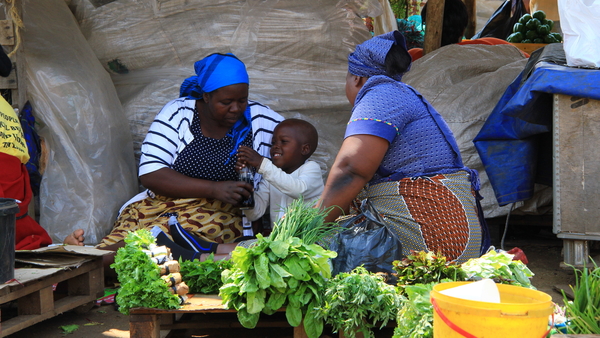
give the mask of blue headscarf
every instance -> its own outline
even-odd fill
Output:
[[[249,84],[249,77],[245,67],[244,63],[231,53],[223,54],[216,53],[208,56],[203,59],[196,62],[194,66],[196,75],[188,78],[184,80],[180,88],[180,97],[184,97],[194,100],[202,99],[204,93],[209,93],[220,88],[230,85],[244,83]],[[228,134],[233,140],[233,148],[225,164],[236,154],[237,150],[251,129],[251,123],[250,106],[247,106],[242,118],[236,122]]]
[[[350,73],[357,76],[365,77],[369,77],[377,75],[384,75],[389,76],[400,82],[403,74],[398,74],[391,76],[385,72],[385,59],[392,45],[396,44],[402,47],[405,53],[408,54],[404,36],[398,31],[391,32],[376,36],[356,46],[355,51],[348,56],[348,68]],[[407,71],[411,68],[409,67]]]

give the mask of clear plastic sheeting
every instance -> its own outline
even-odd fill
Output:
[[[490,46],[486,45],[448,45],[424,56],[415,62],[409,72],[403,77],[403,81],[415,88],[437,109],[447,122],[457,141],[465,165],[479,172],[481,184],[482,206],[486,218],[508,215],[511,205],[500,207],[491,184],[473,141],[506,89],[523,70],[528,61],[517,48],[509,45]],[[552,188],[536,184],[536,191],[530,200],[515,203],[515,214],[545,214],[552,210]]]
[[[141,144],[149,126],[162,106],[179,95],[179,86],[185,78],[194,74],[194,62],[214,52],[233,53],[246,63],[250,76],[250,99],[269,106],[286,117],[304,118],[317,126],[320,138],[319,147],[313,157],[321,166],[325,175],[340,147],[351,108],[345,96],[344,88],[347,69],[347,56],[356,45],[371,37],[360,17],[382,14],[378,0],[323,0],[317,1],[295,0],[254,0],[242,1],[212,0],[118,0],[96,7],[87,0],[71,0],[69,5],[80,25],[81,30],[103,66],[110,72],[130,126],[137,162]]]
[[[81,228],[85,230],[86,244],[95,244],[111,230],[118,208],[138,190],[131,136],[123,110],[110,77],[98,60],[81,33],[77,23],[64,0],[23,1],[23,15],[25,27],[23,31],[24,51],[23,56],[26,66],[27,89],[37,120],[40,124],[39,133],[45,139],[48,151],[48,159],[42,181],[40,197],[40,223],[49,233],[55,242],[60,242],[75,229]]]

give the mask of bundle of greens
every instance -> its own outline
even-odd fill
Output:
[[[525,287],[532,289],[536,289],[531,283],[530,279],[534,274],[525,264],[517,260],[513,260],[514,255],[508,253],[504,251],[497,252],[494,249],[480,257],[471,259],[461,265],[461,270],[466,274],[468,279],[474,280],[484,278],[488,278],[492,279],[497,283],[507,284]]]
[[[371,329],[380,324],[380,328],[384,327],[389,320],[395,320],[400,306],[400,297],[396,292],[394,287],[385,283],[382,277],[369,272],[363,267],[358,267],[349,273],[340,273],[327,282],[322,306],[317,308],[317,317],[322,318],[333,327],[334,332],[343,331],[345,337],[354,338],[357,332],[362,332],[365,338],[374,337]]]
[[[181,267],[181,273],[183,280],[185,280],[190,289],[190,293],[214,294],[219,292],[219,289],[223,284],[221,277],[223,271],[232,267],[232,262],[229,260],[221,260],[215,261],[212,253],[206,260],[201,262],[197,259],[193,261],[184,261],[180,259],[179,263]]]
[[[421,284],[438,283],[444,279],[448,279],[454,281],[465,281],[466,275],[457,264],[446,262],[446,257],[439,253],[421,251],[419,252],[413,252],[404,259],[400,261],[393,261],[393,268],[398,274],[398,287],[400,292],[403,293],[402,289],[407,285]]]
[[[577,334],[600,334],[600,319],[598,315],[600,307],[600,269],[594,262],[594,268],[574,269],[575,273],[576,285],[572,287],[573,293],[573,301],[569,300],[564,292],[562,292],[565,306],[565,314],[569,321],[568,326],[568,333]]]
[[[329,211],[315,208],[299,199],[286,208],[285,217],[278,222],[269,237],[258,235],[256,243],[248,249],[238,245],[232,253],[233,266],[222,273],[223,284],[219,293],[226,308],[235,308],[240,323],[247,328],[255,328],[261,312],[270,316],[282,307],[286,308],[286,318],[291,326],[296,327],[302,323],[309,338],[316,338],[321,335],[323,328],[323,320],[315,317],[314,308],[320,306],[325,281],[331,277],[331,271],[328,259],[336,256],[335,252],[326,250],[314,243],[337,230],[324,224],[324,217]]]
[[[429,338],[433,337],[433,307],[430,300],[430,293],[436,283],[408,285],[404,288],[406,296],[402,298],[402,304],[397,319],[397,327],[395,328],[393,338]]]
[[[134,232],[130,232],[125,239],[126,245],[118,250],[115,258],[115,262],[110,266],[115,270],[118,275],[118,279],[121,285],[116,297],[116,301],[119,306],[119,311],[124,314],[128,314],[130,309],[136,307],[144,307],[166,309],[175,309],[179,307],[180,303],[180,299],[177,295],[170,292],[167,283],[160,276],[160,267],[142,250],[148,250],[155,245],[155,239],[148,230],[141,229]]]

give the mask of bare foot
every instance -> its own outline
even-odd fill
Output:
[[[63,243],[68,245],[72,245],[83,246],[84,244],[84,230],[82,229],[78,229],[74,231],[73,232],[73,233],[66,237]]]

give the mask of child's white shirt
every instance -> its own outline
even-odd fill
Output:
[[[244,214],[251,221],[257,220],[269,209],[272,224],[278,221],[284,214],[284,209],[293,201],[302,196],[305,202],[315,202],[320,196],[324,189],[324,184],[321,169],[318,163],[309,160],[289,175],[273,164],[270,160],[265,158],[258,169],[258,173],[262,175],[262,179],[258,186],[254,191],[255,205],[253,209],[244,210]]]

